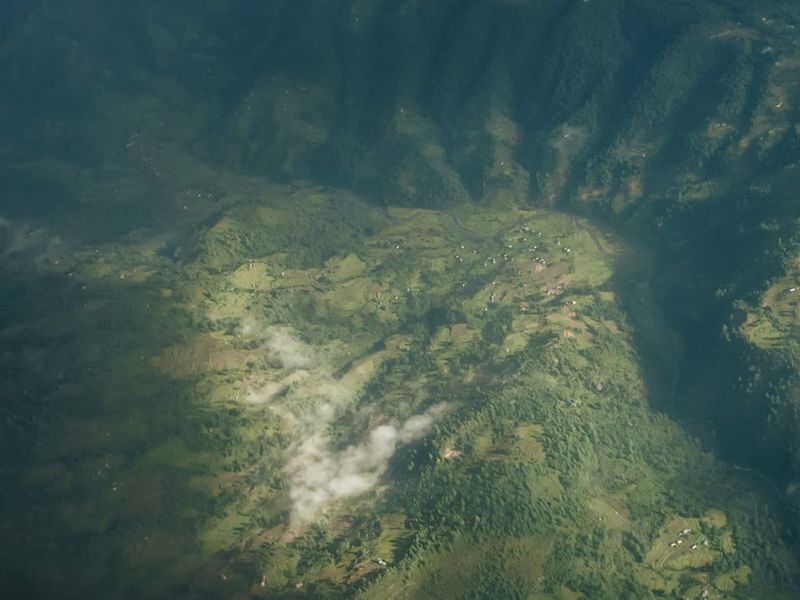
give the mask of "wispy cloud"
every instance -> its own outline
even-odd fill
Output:
[[[390,460],[399,446],[419,439],[429,432],[435,418],[443,409],[443,405],[438,405],[421,414],[413,416],[399,425],[385,424],[372,429],[361,443],[352,445],[338,452],[331,451],[329,441],[323,432],[318,431],[298,442],[292,449],[292,457],[287,465],[292,485],[290,495],[293,505],[293,520],[297,522],[307,522],[317,517],[325,508],[336,500],[364,493],[376,488],[387,469]]]
[[[445,408],[443,404],[433,406],[423,413],[412,416],[404,421],[379,425],[366,433],[362,441],[337,451],[333,448],[328,432],[335,415],[342,409],[352,404],[360,390],[356,385],[334,377],[332,368],[323,353],[299,339],[288,327],[261,328],[254,319],[244,319],[240,328],[241,335],[262,340],[265,352],[286,371],[280,381],[268,382],[250,391],[245,398],[252,404],[270,405],[293,424],[295,442],[288,449],[287,473],[291,485],[289,493],[292,503],[292,521],[296,524],[307,523],[321,516],[325,510],[338,500],[369,492],[377,487],[398,447],[420,439],[430,431],[435,419]],[[273,401],[280,395],[284,398],[280,404]]]

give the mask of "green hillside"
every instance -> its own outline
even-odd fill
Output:
[[[800,587],[800,398],[798,388],[800,277],[800,10],[789,1],[689,0],[360,0],[186,1],[12,0],[0,22],[0,370],[4,383],[0,429],[0,577],[16,597],[201,598],[796,598]]]

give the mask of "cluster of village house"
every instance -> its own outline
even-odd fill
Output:
[[[677,535],[679,536],[677,540],[670,543],[670,547],[674,548],[679,546],[683,544],[685,539],[691,534],[692,530],[691,528],[685,528]],[[695,543],[690,546],[690,550],[695,550],[699,548],[700,544]],[[707,540],[705,537],[701,543],[704,546],[709,546],[708,538]]]

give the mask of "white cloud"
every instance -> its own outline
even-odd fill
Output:
[[[388,468],[389,462],[399,446],[419,439],[429,432],[435,417],[442,412],[443,405],[438,405],[421,414],[413,416],[399,426],[386,424],[373,428],[363,442],[352,445],[339,452],[330,450],[328,440],[321,434],[317,434],[298,443],[291,450],[292,457],[288,463],[291,485],[290,495],[293,505],[292,519],[296,522],[308,522],[319,516],[324,509],[336,500],[361,494],[375,489]]]
[[[271,402],[275,397],[286,389],[283,384],[275,382],[269,382],[259,388],[248,392],[246,399],[249,403],[262,405]]]
[[[290,372],[279,382],[269,382],[249,392],[245,398],[252,404],[268,404],[280,393],[286,392],[286,401],[280,406],[272,405],[273,410],[281,411],[293,426],[295,440],[288,450],[287,471],[291,487],[289,493],[292,504],[292,520],[296,523],[306,523],[319,517],[322,512],[337,500],[369,492],[377,487],[398,447],[419,439],[429,432],[435,419],[444,409],[444,405],[437,405],[400,423],[384,424],[370,430],[363,441],[338,451],[332,449],[327,433],[337,411],[352,404],[359,390],[334,377],[332,369],[320,352],[298,339],[288,327],[273,327],[262,329],[254,319],[249,318],[242,321],[240,332],[243,336],[263,338],[265,351]]]
[[[275,327],[267,330],[266,341],[267,348],[272,355],[276,357],[284,368],[291,369],[307,369],[313,366],[316,361],[312,348],[308,345],[297,339],[293,336],[288,328]]]

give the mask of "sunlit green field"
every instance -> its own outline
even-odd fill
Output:
[[[30,310],[1,333],[17,367],[8,384],[29,401],[10,430],[37,441],[4,476],[19,492],[4,498],[13,518],[3,523],[4,560],[28,586],[110,597],[174,597],[175,593],[234,598],[619,598],[628,597],[793,598],[787,576],[799,567],[781,536],[781,508],[768,487],[713,460],[681,427],[653,410],[631,331],[633,318],[642,331],[661,331],[647,308],[647,284],[633,268],[647,257],[586,221],[549,211],[466,207],[444,211],[370,207],[343,192],[301,184],[291,189],[267,185],[258,197],[232,193],[221,207],[190,206],[204,219],[185,236],[147,231],[114,243],[76,243],[44,257],[19,293]]]

